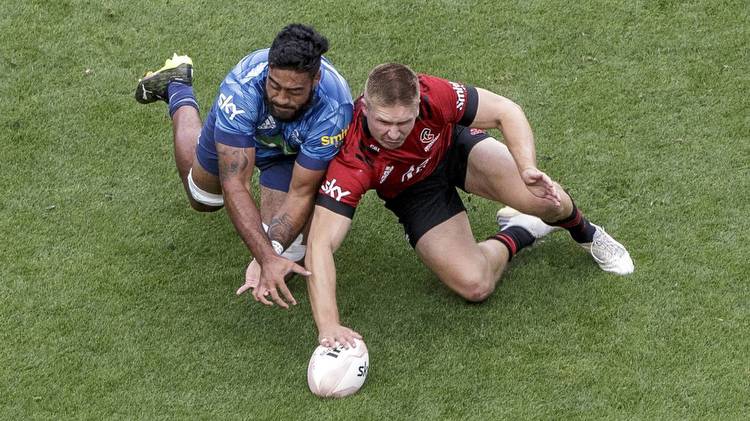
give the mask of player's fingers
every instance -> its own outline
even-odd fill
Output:
[[[353,336],[353,331],[349,331],[351,332],[348,332],[345,339],[347,344],[346,347],[356,348],[356,342],[354,334]]]
[[[256,301],[260,302],[265,305],[267,306],[271,306],[274,304],[268,300],[269,291],[265,287],[261,285],[253,291],[253,295]]]
[[[548,201],[552,203],[555,207],[559,207],[561,204],[560,200],[555,196],[554,195],[546,194],[545,194],[543,198]]]
[[[236,291],[236,295],[240,295],[247,291],[247,290],[251,288],[251,284],[249,283],[245,283]]]
[[[288,288],[285,283],[280,283],[282,284],[278,287],[285,299],[293,305],[297,305],[297,302]]]
[[[276,288],[272,288],[271,290],[270,288],[270,294],[273,301],[274,302],[281,307],[286,309],[289,307],[287,303],[280,297]]]
[[[294,263],[292,267],[292,271],[298,274],[305,276],[309,276],[312,274],[308,270],[301,266],[301,265]]]
[[[339,341],[338,341],[344,348],[345,349],[349,349],[351,345],[350,344],[350,338],[347,334],[343,334],[339,336]]]

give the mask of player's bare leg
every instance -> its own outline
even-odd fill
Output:
[[[631,273],[634,269],[633,263],[626,249],[600,227],[589,222],[575,206],[570,196],[556,182],[554,184],[560,196],[560,206],[556,205],[531,193],[521,178],[514,159],[505,145],[489,137],[477,144],[469,154],[466,182],[466,190],[486,198],[498,201],[518,210],[522,213],[539,217],[549,225],[566,229],[574,240],[590,253],[598,265],[605,271],[623,275]]]
[[[202,123],[197,109],[189,106],[184,106],[177,109],[172,116],[175,162],[187,196],[193,209],[203,212],[211,212],[221,209],[222,206],[212,206],[196,201],[191,192],[188,178],[189,174],[193,181],[201,190],[220,196],[222,192],[219,178],[205,170],[197,160],[195,150],[202,127]]]
[[[556,206],[549,201],[538,197],[531,193],[521,177],[514,160],[507,147],[502,143],[492,138],[487,138],[478,143],[471,151],[469,156],[465,187],[467,191],[491,200],[498,201],[518,210],[522,213],[533,215],[539,217],[545,221],[556,221],[564,219],[573,211],[573,204],[571,198],[558,184],[554,183],[560,194],[561,201],[560,206]]]
[[[427,232],[418,240],[415,249],[419,257],[424,263],[442,282],[459,295],[469,301],[480,302],[486,299],[493,291],[509,259],[509,250],[497,241],[485,241],[477,244],[472,234],[466,212],[462,212],[434,227]]]
[[[138,102],[145,104],[162,101],[168,104],[172,122],[176,165],[191,206],[198,211],[215,211],[222,207],[221,191],[219,179],[201,167],[195,158],[195,149],[202,125],[198,110],[198,105],[192,91],[192,77],[193,71],[192,60],[187,56],[175,55],[167,60],[162,68],[145,74],[136,87],[135,97]],[[196,194],[200,200],[196,200]]]

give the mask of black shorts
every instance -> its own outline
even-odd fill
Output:
[[[404,228],[408,240],[413,248],[424,234],[434,227],[465,210],[463,203],[455,187],[465,190],[465,183],[469,152],[476,144],[490,136],[486,132],[461,126],[455,126],[453,132],[453,142],[445,158],[429,176],[406,189],[394,198],[385,201],[385,206],[395,214]]]

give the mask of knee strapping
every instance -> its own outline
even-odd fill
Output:
[[[199,187],[194,181],[192,175],[192,168],[189,172],[187,179],[190,193],[193,199],[197,202],[209,206],[220,207],[224,205],[223,195],[207,192]]]

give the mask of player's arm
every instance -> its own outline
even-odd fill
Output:
[[[325,174],[325,170],[311,170],[295,163],[288,193],[283,202],[270,221],[267,234],[272,243],[281,250],[285,249],[297,236],[303,228],[311,213],[316,193]],[[278,289],[285,291],[289,291],[283,278],[274,278],[268,277],[261,271],[257,286],[253,291],[253,298],[267,305],[266,292]],[[289,302],[296,305],[296,300],[290,292],[283,294]],[[276,303],[283,306],[282,302]]]
[[[341,325],[339,315],[336,298],[336,271],[333,253],[340,247],[351,226],[350,218],[318,205],[314,211],[308,241],[305,265],[312,274],[308,277],[308,291],[314,319],[319,332],[318,341],[325,346],[335,346],[337,342],[341,344],[355,346],[354,338],[361,339],[361,334]]]
[[[252,196],[250,184],[255,158],[255,149],[229,146],[218,142],[216,144],[219,166],[219,174],[226,208],[230,218],[236,230],[262,269],[262,276],[274,280],[273,285],[281,284],[280,291],[291,303],[297,304],[284,284],[283,279],[286,274],[292,271],[302,274],[308,273],[298,265],[277,255],[262,227],[260,214]],[[288,304],[281,299],[276,287],[269,290],[272,299],[282,307],[288,308]],[[260,301],[267,305],[273,304],[263,295]]]
[[[497,128],[502,132],[505,142],[514,158],[519,171],[528,168],[536,168],[536,158],[533,134],[529,123],[521,107],[509,99],[484,89],[476,88],[478,95],[478,107],[473,121],[469,126],[484,129]]]
[[[484,89],[477,88],[478,104],[475,117],[470,127],[486,129],[493,128],[499,129],[502,133],[506,144],[515,161],[521,177],[534,194],[560,204],[560,197],[551,179],[543,172],[537,168],[535,148],[533,133],[529,123],[521,107],[509,99]]]
[[[273,217],[269,225],[268,236],[273,241],[277,241],[286,247],[295,239],[304,226],[310,216],[315,198],[331,159],[335,156],[351,119],[352,110],[350,102],[340,105],[335,111],[319,116],[310,131],[301,147],[295,163],[289,189],[284,201]]]
[[[277,241],[286,248],[297,236],[301,232],[311,213],[315,199],[316,193],[325,175],[325,169],[319,170],[314,170],[303,167],[299,163],[295,163],[289,189],[284,201],[273,217],[269,225],[268,236],[272,241]]]
[[[243,148],[230,146],[217,142],[216,146],[218,157],[220,181],[227,211],[232,222],[241,238],[256,259],[261,263],[276,255],[262,227],[259,211],[253,199],[250,184],[255,158],[255,148]]]

